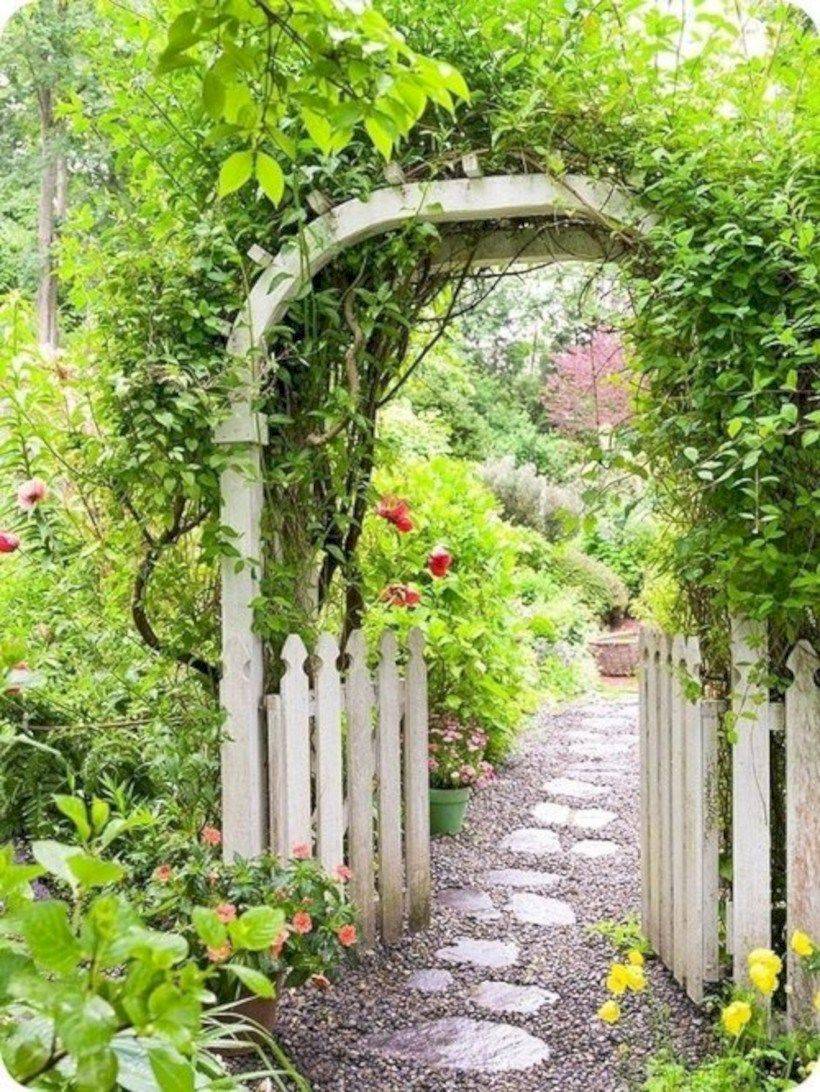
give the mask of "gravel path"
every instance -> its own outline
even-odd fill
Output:
[[[698,1057],[709,1045],[704,1019],[656,960],[648,966],[654,1001],[638,995],[625,1003],[622,1023],[610,1029],[594,1017],[605,994],[601,984],[613,951],[607,942],[584,927],[604,919],[620,919],[637,909],[639,900],[637,706],[635,694],[626,693],[539,714],[495,784],[473,797],[465,830],[458,837],[438,839],[433,844],[434,910],[432,928],[391,948],[368,953],[327,993],[304,988],[282,1002],[278,1035],[317,1092],[389,1092],[393,1089],[606,1092],[639,1087],[644,1057],[659,1045],[671,1044],[686,1057]]]

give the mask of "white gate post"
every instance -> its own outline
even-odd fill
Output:
[[[232,542],[240,556],[224,557],[221,562],[221,606],[222,668],[219,700],[226,715],[224,740],[221,753],[222,824],[224,858],[259,856],[265,849],[267,822],[265,742],[262,713],[264,684],[263,644],[253,630],[253,601],[258,597],[261,560],[261,520],[263,503],[262,450],[267,439],[266,424],[247,401],[233,407],[232,419],[216,432],[216,442],[237,448],[236,465],[221,473],[221,523],[233,532]]]

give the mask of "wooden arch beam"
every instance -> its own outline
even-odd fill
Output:
[[[229,353],[241,359],[244,372],[228,417],[214,432],[217,443],[241,445],[244,470],[226,469],[221,478],[222,524],[232,529],[241,564],[233,556],[222,561],[222,675],[219,699],[226,713],[226,740],[222,748],[222,808],[223,844],[226,857],[259,855],[268,844],[266,756],[263,720],[264,659],[261,639],[253,632],[253,602],[259,594],[263,494],[261,478],[262,449],[267,441],[267,421],[253,408],[267,331],[281,321],[292,298],[343,249],[414,220],[438,224],[489,222],[495,226],[477,248],[472,263],[484,265],[517,259],[523,262],[599,259],[623,253],[650,225],[652,218],[621,189],[606,181],[571,174],[557,179],[543,173],[453,179],[393,185],[378,189],[366,199],[352,199],[316,217],[295,241],[288,244],[267,264],[255,282],[227,340]],[[519,253],[520,235],[505,222],[514,220],[541,221]],[[444,266],[458,261],[458,235],[443,241],[439,259]]]

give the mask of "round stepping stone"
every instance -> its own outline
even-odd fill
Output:
[[[428,1067],[488,1073],[526,1070],[544,1061],[549,1057],[549,1049],[543,1041],[518,1028],[505,1024],[459,1017],[449,1017],[444,1019],[425,1022],[415,1027],[373,1035],[364,1040],[364,1048],[387,1056],[404,1059]]]
[[[572,821],[573,825],[578,828],[584,830],[599,830],[606,826],[617,818],[617,814],[611,811],[604,809],[590,808],[592,809],[579,809],[573,814]]]
[[[514,892],[510,899],[509,908],[517,920],[522,923],[543,926],[561,926],[574,925],[576,921],[576,916],[570,905],[564,901],[539,895],[529,892]]]
[[[502,847],[517,852],[534,855],[543,855],[561,852],[561,846],[557,835],[552,831],[539,827],[537,828],[521,828],[510,833],[502,840]]]
[[[469,996],[472,1001],[481,1007],[497,1013],[534,1013],[546,1004],[555,1002],[559,999],[556,993],[534,986],[524,986],[488,980],[482,982],[473,989]]]
[[[515,888],[550,888],[560,880],[560,875],[536,870],[510,868],[489,871],[484,878],[490,885]]]
[[[583,742],[573,744],[570,749],[571,754],[587,758],[605,758],[609,759],[622,754],[631,747],[631,742],[618,742],[603,741],[599,742]]]
[[[511,966],[517,962],[519,954],[518,946],[512,942],[492,941],[462,937],[455,939],[454,944],[440,949],[436,952],[436,957],[446,962],[461,964],[471,964],[478,967],[505,968]]]
[[[459,913],[476,918],[487,920],[497,919],[501,915],[494,907],[489,895],[476,888],[464,888],[460,889],[447,889],[440,892],[437,897],[437,901],[442,905]]]
[[[537,821],[546,824],[568,825],[571,820],[572,811],[568,805],[560,804],[551,801],[537,804],[531,808],[531,813]]]
[[[579,856],[591,859],[597,859],[612,856],[618,853],[621,847],[615,842],[603,840],[582,840],[571,846],[571,852]]]
[[[407,982],[407,988],[426,993],[437,993],[446,991],[454,982],[454,976],[447,970],[433,968],[420,970],[411,975]]]
[[[558,796],[567,796],[579,799],[586,799],[596,797],[603,794],[607,791],[604,787],[598,786],[585,781],[562,777],[550,780],[544,786],[544,790]]]

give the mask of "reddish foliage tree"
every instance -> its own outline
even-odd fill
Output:
[[[574,437],[607,432],[625,423],[631,415],[631,390],[621,340],[614,330],[597,327],[586,342],[579,342],[551,358],[554,370],[545,384],[542,399],[549,420],[556,429]]]

